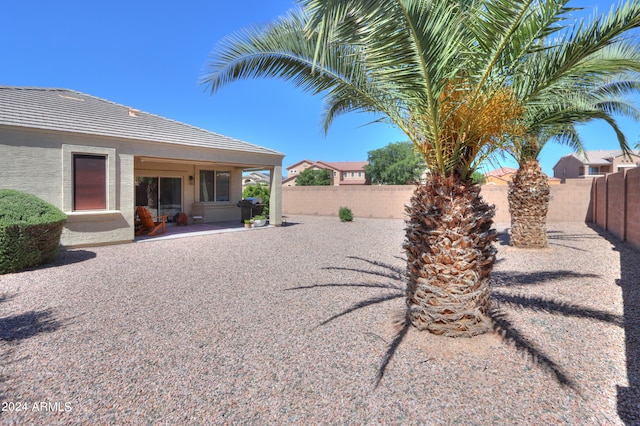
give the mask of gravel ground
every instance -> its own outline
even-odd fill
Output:
[[[468,424],[564,424],[591,425],[640,424],[640,255],[580,223],[550,224],[550,248],[537,251],[510,248],[502,234],[494,275],[494,316],[498,332],[470,339],[441,338],[397,325],[403,314],[403,221],[358,218],[352,223],[340,223],[337,218],[300,216],[288,218],[290,226],[133,244],[62,251],[54,264],[36,270],[0,276],[0,424]]]

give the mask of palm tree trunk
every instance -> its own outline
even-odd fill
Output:
[[[488,314],[490,306],[490,293],[489,276],[495,262],[496,250],[492,243],[498,235],[492,228],[494,209],[482,200],[479,185],[471,185],[454,178],[443,178],[439,176],[431,176],[428,182],[418,185],[405,211],[408,215],[404,248],[407,256],[407,318],[417,329],[425,329],[435,334],[457,337],[482,334],[490,329]]]
[[[511,236],[510,241],[512,246],[523,248],[542,248],[547,247],[547,241],[546,220],[550,197],[550,190],[547,177],[541,170],[538,160],[533,159],[523,163],[509,184],[508,199],[511,218]]]

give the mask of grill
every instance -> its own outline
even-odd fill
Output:
[[[243,199],[237,203],[237,207],[241,208],[241,223],[244,223],[245,220],[250,220],[253,216],[262,214],[264,204],[262,204],[262,200],[260,198],[252,197],[247,198]]]

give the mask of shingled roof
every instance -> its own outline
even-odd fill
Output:
[[[69,132],[155,142],[275,155],[284,155],[279,152],[173,120],[145,112],[83,93],[67,89],[0,86],[0,125]]]

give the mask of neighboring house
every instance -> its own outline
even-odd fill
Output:
[[[259,184],[270,185],[270,176],[267,174],[259,172],[251,172],[251,173],[243,175],[243,189],[250,185],[257,185]]]
[[[563,180],[567,179],[582,178],[591,178],[601,176],[610,173],[614,173],[629,168],[638,167],[640,164],[640,156],[637,151],[630,159],[624,156],[621,150],[596,150],[592,151],[585,151],[584,156],[574,153],[561,157],[553,168],[555,177]]]
[[[170,222],[180,211],[190,215],[196,203],[199,210],[204,210],[205,221],[240,220],[241,212],[236,204],[242,197],[242,174],[245,169],[269,170],[272,177],[270,221],[277,226],[281,223],[281,184],[283,154],[275,151],[72,90],[0,86],[0,187],[31,193],[59,207],[68,218],[60,240],[65,247],[126,242],[134,240],[135,210],[138,205],[146,206],[153,215],[168,215]]]
[[[499,168],[486,173],[485,174],[486,180],[485,184],[490,185],[508,185],[509,182],[511,182],[517,171],[517,169],[505,167]],[[554,177],[548,177],[548,182],[550,185],[555,184],[560,184],[561,180]]]
[[[331,172],[332,182],[333,186],[348,185],[370,185],[370,180],[364,169],[368,162],[330,162],[303,160],[292,165],[287,168],[287,176],[283,181],[284,186],[296,186],[296,178],[298,174],[307,169],[318,170],[328,170]]]
[[[513,177],[517,171],[517,169],[505,167],[486,172],[485,174],[486,180],[485,184],[492,185],[506,185],[511,182]]]

